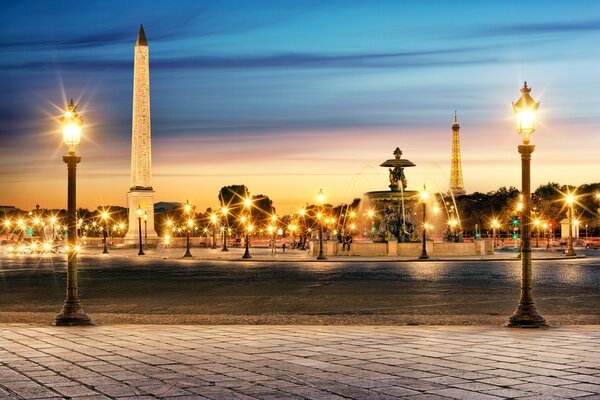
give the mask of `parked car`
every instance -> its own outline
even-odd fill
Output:
[[[600,239],[591,239],[586,242],[585,247],[587,249],[600,249]]]

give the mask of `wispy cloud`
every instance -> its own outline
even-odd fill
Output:
[[[468,33],[469,35],[486,36],[502,36],[525,35],[557,34],[591,32],[600,31],[600,20],[589,20],[585,21],[555,22],[531,22],[515,24],[507,24],[482,27],[476,28]]]
[[[494,63],[501,60],[495,56],[465,56],[469,54],[490,50],[496,46],[471,46],[446,49],[437,49],[417,51],[384,52],[366,53],[344,53],[340,54],[326,53],[280,53],[249,56],[238,56],[204,55],[170,58],[153,58],[150,65],[153,70],[201,69],[250,69],[287,68],[304,69],[327,68],[400,68],[431,67],[472,64]],[[100,69],[131,70],[133,61],[129,59],[89,59],[83,60],[79,59],[64,59],[59,62],[61,69],[82,70],[93,68]],[[21,69],[53,69],[57,66],[41,61],[0,64],[0,69],[6,70]]]

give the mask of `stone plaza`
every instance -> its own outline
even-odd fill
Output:
[[[537,330],[519,330],[495,327],[309,326],[214,326],[130,325],[61,328],[56,326],[0,325],[0,399],[124,399],[128,398],[269,399],[497,399],[505,398],[540,399],[576,398],[581,399],[600,399],[600,331],[597,326],[574,326]]]

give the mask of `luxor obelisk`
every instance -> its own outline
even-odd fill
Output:
[[[149,56],[148,46],[143,26],[140,26],[135,48],[134,55],[133,109],[132,124],[131,180],[130,190],[127,194],[129,212],[129,228],[125,238],[128,243],[136,243],[139,239],[139,224],[137,212],[138,207],[142,210],[142,214],[147,215],[146,223],[142,218],[142,239],[146,237],[150,240],[155,241],[157,237],[154,227],[154,191],[152,185],[151,152],[150,90],[149,81]]]

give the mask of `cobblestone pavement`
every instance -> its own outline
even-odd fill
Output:
[[[21,325],[0,325],[0,399],[23,398],[27,399],[60,398],[94,399],[142,397],[148,398],[271,399],[394,399],[481,399],[514,398],[547,399],[561,398],[600,399],[600,326],[575,326],[541,330],[515,330],[493,327],[289,326],[174,326],[122,325],[79,328]]]

